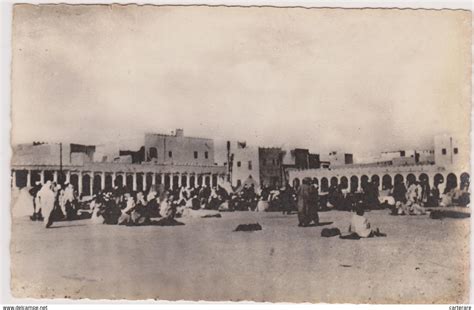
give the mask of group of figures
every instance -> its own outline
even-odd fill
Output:
[[[431,187],[427,180],[417,181],[418,180],[407,181],[407,185],[403,180],[396,180],[395,184],[391,187],[387,187],[380,191],[377,183],[370,181],[362,185],[361,191],[349,191],[340,185],[332,185],[327,192],[320,193],[319,198],[319,203],[321,208],[335,208],[339,210],[354,210],[355,206],[359,204],[364,204],[369,209],[391,208],[393,215],[424,214],[427,208],[439,207],[447,207],[455,205],[464,207],[469,205],[470,201],[469,186],[469,181],[462,182],[460,187],[450,186],[446,186],[442,192],[439,183]]]
[[[349,192],[337,185],[330,187],[328,192],[320,192],[317,184],[312,182],[312,178],[305,178],[300,186],[294,188],[287,184],[280,188],[261,187],[258,191],[254,184],[247,184],[238,188],[218,185],[213,188],[205,185],[198,187],[176,187],[168,190],[162,185],[153,185],[146,191],[132,191],[124,187],[116,187],[99,193],[91,197],[79,197],[72,184],[57,184],[49,180],[43,184],[38,183],[29,191],[33,198],[33,214],[30,219],[44,221],[46,227],[50,227],[56,221],[90,218],[95,223],[126,225],[176,225],[180,223],[174,220],[180,217],[221,217],[219,212],[232,211],[279,211],[285,214],[298,213],[298,225],[304,227],[318,224],[319,220],[318,212],[333,209],[357,212],[368,209],[390,208],[393,215],[416,215],[425,214],[428,207],[450,205],[453,201],[465,205],[469,204],[468,184],[460,187],[462,189],[447,188],[441,195],[437,186],[430,188],[428,183],[415,181],[406,185],[402,182],[396,182],[392,188],[379,192],[377,184],[369,182],[363,186],[361,191]],[[158,223],[152,219],[159,219]]]

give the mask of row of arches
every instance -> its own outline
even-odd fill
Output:
[[[143,179],[143,175],[138,174],[136,180],[136,184],[134,187],[134,179],[133,175],[117,175],[114,181],[112,181],[112,175],[105,175],[104,185],[103,189],[107,191],[112,189],[114,187],[124,187],[129,190],[144,191],[148,191],[151,187],[153,183],[153,175],[145,175],[145,183]],[[93,178],[88,174],[82,175],[82,187],[81,192],[85,195],[90,195],[92,189],[92,194],[96,194],[102,190],[102,176],[96,174]],[[168,175],[164,175],[164,185],[166,189],[175,188],[179,186],[187,187],[188,185],[188,180],[186,176]],[[197,183],[202,185],[211,186],[211,182],[217,185],[217,176],[213,176],[213,180],[209,178],[204,178],[201,176],[190,176],[189,181],[189,185],[194,187],[197,178]],[[74,188],[79,188],[78,175],[74,174],[71,177],[70,183],[73,184]],[[162,179],[160,177],[155,180],[155,184],[162,185]]]
[[[99,172],[95,173],[85,172],[87,173],[75,172],[63,172],[52,170],[12,170],[12,187],[20,188],[32,186],[38,182],[43,183],[47,181],[57,182],[58,184],[71,183],[78,192],[87,195],[95,194],[103,190],[110,190],[115,187],[125,187],[131,190],[144,191],[148,191],[153,184],[164,184],[166,189],[175,188],[181,186],[188,187],[203,186],[201,185],[212,186],[216,186],[218,182],[218,174],[173,174],[141,173],[115,173],[117,174]]]
[[[398,174],[393,175],[387,174],[380,176],[376,174],[371,176],[365,175],[360,176],[353,175],[349,177],[345,176],[339,177],[330,177],[312,178],[313,183],[319,186],[320,191],[327,192],[331,186],[339,186],[343,189],[352,191],[353,192],[364,188],[370,183],[377,187],[380,190],[385,190],[393,188],[394,185],[401,182],[407,185],[414,183],[415,181],[422,182],[427,182],[429,186],[437,186],[441,184],[445,184],[445,189],[455,189],[459,187],[461,189],[468,188],[470,183],[470,177],[469,173],[465,172],[459,175],[459,178],[455,173],[450,173],[445,176],[440,173],[435,174],[431,180],[427,173],[422,173],[417,176],[412,173],[406,175]],[[293,187],[296,188],[301,184],[301,180],[297,177],[293,179]]]

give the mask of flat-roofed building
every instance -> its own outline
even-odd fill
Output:
[[[145,162],[151,162],[159,164],[170,164],[193,165],[214,165],[214,142],[212,139],[196,137],[190,137],[184,136],[184,131],[181,129],[177,129],[172,135],[149,133],[145,134],[145,143],[144,148]]]

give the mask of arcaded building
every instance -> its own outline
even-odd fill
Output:
[[[167,188],[173,188],[177,186],[187,186],[192,187],[204,185],[211,186],[216,186],[219,179],[226,179],[227,171],[225,166],[214,165],[214,147],[213,140],[204,138],[184,137],[182,130],[177,130],[175,135],[146,134],[145,138],[144,161],[140,163],[117,161],[110,162],[100,161],[94,161],[95,146],[59,143],[41,144],[34,143],[14,146],[11,164],[12,188],[30,187],[38,181],[42,183],[49,180],[61,183],[67,182],[73,184],[80,194],[89,195],[97,193],[101,190],[110,189],[115,186],[124,186],[131,190],[145,191],[153,185],[162,184]]]
[[[329,169],[293,169],[289,171],[289,181],[296,186],[301,183],[302,179],[308,177],[318,184],[322,192],[327,191],[330,185],[340,185],[344,188],[352,191],[360,190],[364,183],[371,181],[378,185],[379,190],[388,189],[392,187],[396,180],[402,181],[427,180],[431,186],[439,184],[442,191],[448,185],[452,188],[458,188],[462,186],[469,186],[470,180],[470,151],[469,136],[440,135],[434,138],[434,163],[429,161],[423,162],[419,162],[413,161],[412,163],[405,161],[401,162],[394,160],[380,162],[359,164],[344,165],[333,167]],[[432,152],[426,152],[428,157]],[[403,158],[410,158],[405,155]]]

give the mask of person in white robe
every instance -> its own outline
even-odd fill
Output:
[[[74,200],[75,200],[74,193],[74,188],[72,184],[68,184],[64,190],[62,198],[61,206],[61,210],[62,210],[64,215],[66,216],[66,206],[68,202],[72,205]]]
[[[44,218],[45,227],[48,228],[53,224],[52,212],[54,208],[55,197],[55,193],[52,189],[52,185],[51,181],[47,181],[40,190],[37,195],[40,208],[42,214]]]
[[[167,197],[168,196],[167,193],[160,199],[160,216],[165,219],[173,219],[175,215],[175,210],[171,203],[173,200],[173,196]]]
[[[104,223],[104,219],[102,215],[100,215],[100,210],[103,204],[95,199],[91,201],[90,205],[91,213],[92,211],[91,222],[94,224],[102,224]]]

